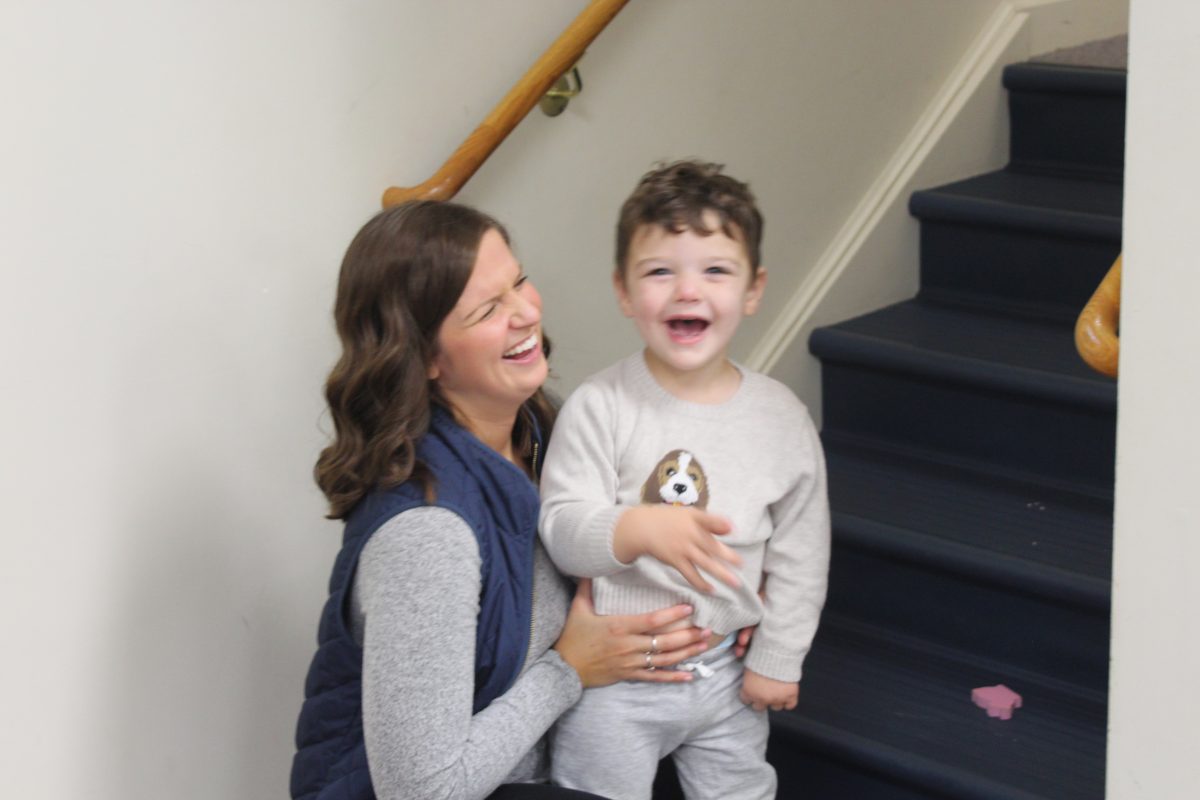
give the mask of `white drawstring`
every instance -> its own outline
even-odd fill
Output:
[[[698,657],[679,663],[674,669],[682,671],[694,672],[701,678],[708,678],[714,674],[714,670]],[[709,659],[716,653],[732,646],[736,639],[736,633],[730,633],[717,646],[705,652],[705,656]]]
[[[691,660],[680,663],[676,666],[676,670],[694,672],[702,678],[706,678],[710,677],[715,673],[712,669],[702,662],[695,660]]]

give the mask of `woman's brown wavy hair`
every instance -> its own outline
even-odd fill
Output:
[[[469,207],[448,202],[414,201],[381,212],[364,225],[350,245],[341,264],[334,315],[343,353],[327,378],[325,393],[335,430],[332,443],[321,452],[314,469],[316,481],[330,503],[329,518],[344,519],[368,492],[416,479],[431,502],[437,489],[431,476],[416,457],[416,442],[428,429],[433,403],[449,408],[427,370],[437,351],[437,333],[462,293],[471,274],[482,236],[493,229],[509,241],[508,233],[495,219]],[[540,387],[518,416],[513,435],[515,454],[528,460],[532,455],[535,424],[548,438],[555,411]],[[542,342],[548,357],[549,341]]]

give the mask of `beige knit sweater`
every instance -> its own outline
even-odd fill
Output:
[[[722,635],[758,623],[744,666],[776,681],[797,681],[817,627],[826,592],[830,528],[823,455],[815,429],[804,405],[781,383],[738,366],[743,380],[736,394],[723,404],[707,405],[680,401],[656,384],[640,351],[587,380],[564,404],[546,454],[541,483],[543,502],[540,524],[541,537],[558,568],[572,575],[595,578],[593,595],[599,614],[642,613],[686,601],[695,607],[693,623]],[[702,506],[733,521],[733,532],[721,538],[741,555],[741,586],[735,589],[711,578],[716,593],[707,596],[691,587],[677,570],[646,556],[624,565],[613,555],[612,538],[617,519],[625,508],[642,502],[669,502]],[[765,577],[765,601],[757,592]]]

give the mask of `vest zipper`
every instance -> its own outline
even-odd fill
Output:
[[[536,583],[532,583],[529,633],[529,638],[524,659],[518,674],[519,675],[523,672],[527,664],[534,645],[535,613],[537,592],[536,589]]]
[[[533,547],[534,551],[531,566],[534,573],[531,577],[531,596],[529,634],[523,662],[517,674],[520,675],[524,670],[527,664],[534,645],[535,615],[537,593],[536,588],[536,549],[537,545],[535,540]],[[535,438],[532,444],[531,465],[531,476],[536,488],[538,472],[538,459],[540,442]],[[538,534],[535,530],[535,539]]]

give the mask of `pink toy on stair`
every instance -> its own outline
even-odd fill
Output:
[[[974,688],[970,696],[975,705],[986,710],[989,717],[1007,720],[1011,719],[1013,710],[1022,706],[1022,697],[1004,685],[1000,684],[995,686]]]

